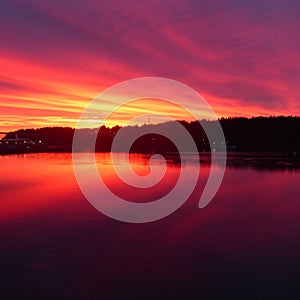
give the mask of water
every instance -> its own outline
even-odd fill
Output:
[[[0,295],[2,299],[162,299],[166,298],[205,299],[284,299],[299,298],[300,256],[300,172],[284,159],[266,163],[253,158],[231,157],[222,185],[213,201],[205,209],[198,209],[198,201],[209,171],[209,164],[202,164],[199,182],[190,199],[177,211],[162,220],[145,224],[128,224],[113,220],[98,212],[85,198],[80,191],[73,173],[71,154],[35,154],[0,156],[0,196]],[[165,194],[175,185],[181,165],[171,160],[167,165],[167,178],[160,183],[158,190],[152,189],[146,193],[130,189],[124,185],[113,175],[108,154],[97,154],[97,164],[107,183],[116,193],[138,202],[147,202]],[[148,158],[140,155],[131,155],[132,168],[140,175],[149,174]],[[193,168],[193,158],[183,163],[183,168]],[[82,155],[84,164],[91,164]],[[124,157],[120,154],[120,163],[124,162]]]

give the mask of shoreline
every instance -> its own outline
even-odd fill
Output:
[[[283,152],[227,152],[226,157],[226,167],[231,168],[252,168],[258,170],[300,170],[300,157],[299,153]],[[163,155],[167,162],[174,165],[193,163],[200,158],[200,164],[207,165],[211,165],[211,152],[196,152],[198,153],[184,152],[180,157],[179,153],[168,153]],[[37,152],[15,153],[8,153],[6,154],[0,153],[0,157],[11,156],[15,155],[20,156],[24,155],[45,154],[72,154],[72,151],[35,151]],[[215,156],[214,165],[224,165],[223,154],[225,153],[216,152],[212,154]],[[130,155],[139,155],[147,157],[150,157],[154,154],[148,153],[137,153],[131,152]],[[109,154],[113,152],[105,152],[95,151],[94,154]],[[92,153],[94,152],[75,152],[79,154]],[[117,153],[127,155],[123,151]],[[220,160],[218,160],[218,155],[220,155]]]

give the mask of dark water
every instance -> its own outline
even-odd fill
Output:
[[[199,183],[190,199],[177,211],[162,220],[145,224],[129,224],[110,219],[93,208],[80,192],[72,170],[71,154],[31,154],[0,157],[0,281],[0,299],[196,299],[300,299],[300,171],[292,162],[280,158],[258,160],[253,157],[231,157],[221,188],[211,203],[203,209],[198,208],[198,201],[209,170],[209,164],[202,165]],[[163,182],[158,191],[145,194],[133,194],[142,201],[150,201],[151,196],[163,194],[176,183],[180,164],[169,162],[168,167],[168,179]],[[112,174],[108,154],[98,154],[97,164],[107,178],[108,184],[121,194],[128,194]],[[135,171],[143,176],[149,171],[147,160],[141,155],[133,155],[131,160]],[[183,164],[184,168],[193,168],[193,160]]]

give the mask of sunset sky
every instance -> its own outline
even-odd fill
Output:
[[[114,84],[137,77],[152,76],[164,77],[180,81],[190,86],[204,96],[219,117],[238,116],[300,115],[300,2],[296,0],[248,0],[213,1],[183,0],[118,1],[76,0],[0,0],[0,132],[23,128],[35,128],[47,126],[75,126],[85,106],[102,91]],[[103,103],[103,111],[107,104]]]

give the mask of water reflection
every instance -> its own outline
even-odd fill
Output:
[[[299,169],[267,167],[257,169],[258,160],[235,164],[229,159],[223,183],[215,198],[205,209],[198,209],[197,204],[209,172],[209,158],[202,162],[198,184],[189,200],[177,211],[165,219],[147,224],[128,224],[109,219],[94,209],[80,192],[72,168],[71,154],[53,154],[4,155],[0,157],[0,238],[1,294],[2,298],[89,299],[180,298],[216,297],[226,299],[230,297],[243,299],[264,298],[298,298],[300,236]],[[97,154],[97,164],[112,189],[129,200],[134,194],[134,201],[151,201],[167,192],[176,182],[180,164],[167,160],[168,177],[155,188],[146,194],[141,191],[133,190],[117,181],[112,171],[108,154]],[[133,154],[130,159],[134,170],[140,175],[145,175],[149,172],[148,157]],[[193,159],[191,155],[182,162],[182,167],[193,168]],[[91,162],[82,155],[82,163],[88,167]],[[244,159],[236,157],[236,162]],[[123,158],[120,153],[120,164]]]

